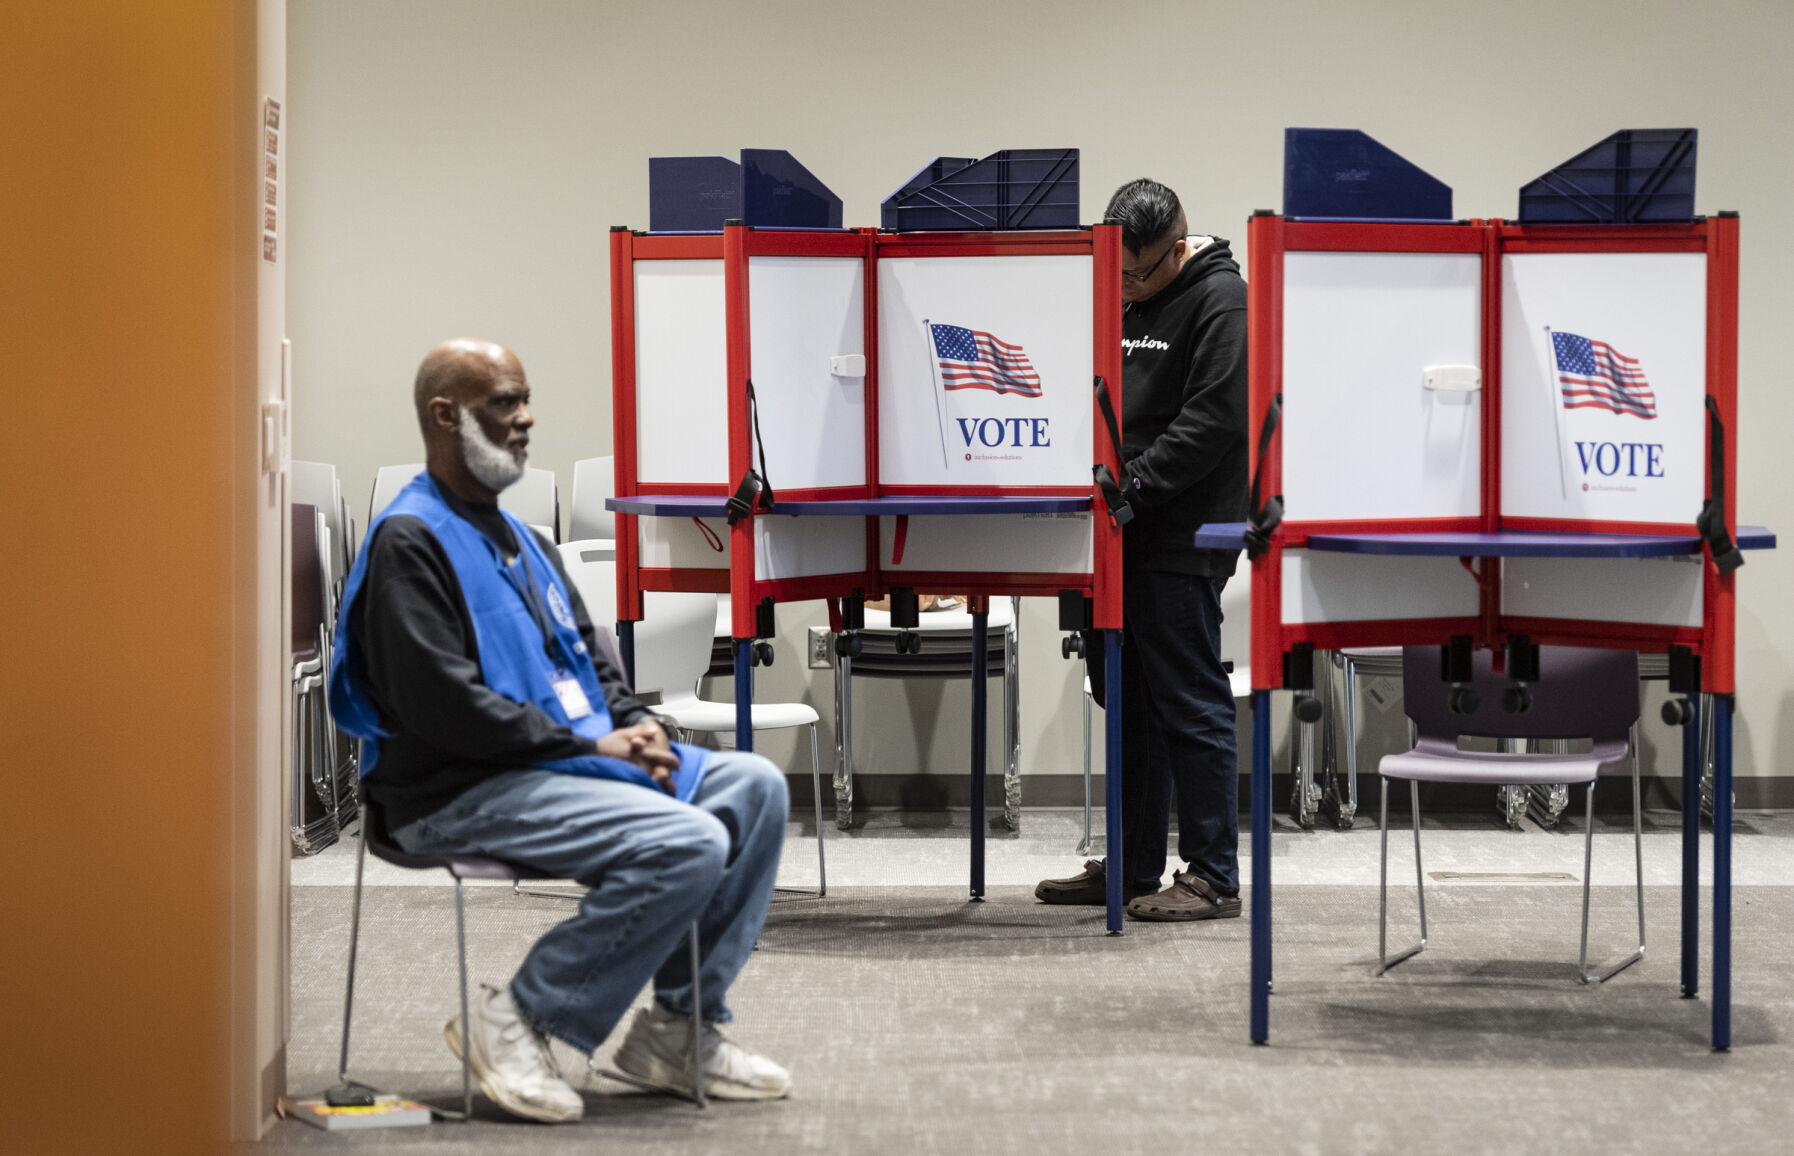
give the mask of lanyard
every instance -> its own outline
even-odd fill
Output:
[[[558,638],[550,622],[529,560],[527,543],[520,542],[517,560],[523,567],[523,576],[521,582],[513,564],[505,564],[500,558],[500,568],[506,579],[519,594],[541,634],[545,652],[551,661],[560,662],[556,655]],[[569,662],[570,669],[577,664]]]

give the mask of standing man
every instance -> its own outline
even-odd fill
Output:
[[[1238,917],[1238,770],[1234,700],[1220,656],[1221,591],[1236,565],[1237,551],[1198,550],[1192,542],[1200,524],[1245,520],[1248,501],[1247,289],[1225,239],[1187,236],[1186,215],[1171,188],[1142,178],[1119,188],[1104,215],[1123,226],[1122,487],[1136,515],[1124,529],[1123,751],[1123,892],[1130,917],[1157,922]],[[1091,859],[1079,875],[1040,883],[1035,895],[1046,903],[1103,905],[1108,863]],[[1188,866],[1161,892],[1173,792],[1179,821],[1179,856]],[[1093,689],[1101,702],[1103,665],[1090,661]]]
[[[709,1095],[722,1099],[777,1099],[791,1083],[785,1069],[724,1039],[715,1027],[732,1019],[724,996],[755,945],[770,904],[789,806],[783,775],[766,759],[746,752],[713,753],[674,743],[606,655],[554,549],[497,504],[499,492],[523,477],[530,428],[529,386],[516,355],[495,343],[457,338],[432,349],[418,370],[413,396],[426,450],[426,468],[373,521],[344,591],[330,679],[330,704],[339,726],[362,741],[365,789],[399,846],[418,854],[478,854],[538,868],[588,886],[577,913],[538,939],[507,986],[485,986],[443,1030],[451,1051],[471,1048],[470,1065],[485,1092],[509,1113],[541,1121],[577,1120],[584,1101],[560,1076],[547,1043],[551,1035],[588,1055],[602,1044],[646,982],[653,981],[654,1002],[638,1014],[615,1057],[616,1066],[640,1079],[689,1091],[688,1054],[693,987],[686,933],[695,919],[699,926],[702,1077]]]

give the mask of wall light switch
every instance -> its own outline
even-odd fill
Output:
[[[830,371],[832,375],[840,377],[865,378],[865,358],[863,354],[848,354],[830,357]]]

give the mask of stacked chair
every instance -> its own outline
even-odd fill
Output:
[[[358,777],[357,746],[336,728],[329,714],[325,687],[340,596],[356,546],[354,521],[343,498],[333,465],[295,460],[291,476],[292,647],[294,662],[291,685],[292,805],[291,836],[296,850],[309,855],[331,844],[356,817],[355,788]]]

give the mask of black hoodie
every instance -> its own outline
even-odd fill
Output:
[[[1170,285],[1148,299],[1123,305],[1122,457],[1127,489],[1137,516],[1124,529],[1124,567],[1223,577],[1234,573],[1238,551],[1197,550],[1192,543],[1195,530],[1204,523],[1244,521],[1248,503],[1247,293],[1227,240],[1216,237],[1189,258]]]

